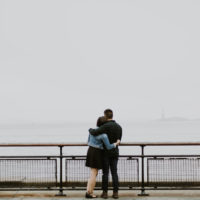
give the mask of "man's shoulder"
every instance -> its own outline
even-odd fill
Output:
[[[121,128],[120,124],[115,121],[116,120],[112,120],[105,123],[106,124],[109,126],[116,126],[120,128]]]
[[[112,126],[116,124],[116,121],[114,120],[109,120],[111,121],[107,121],[104,125],[108,126]]]

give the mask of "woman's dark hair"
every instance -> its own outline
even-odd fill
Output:
[[[107,121],[106,117],[102,116],[103,117],[99,117],[97,120],[97,127],[99,127],[104,124],[105,124],[106,120]]]

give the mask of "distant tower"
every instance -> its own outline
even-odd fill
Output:
[[[165,112],[163,108],[162,107],[161,116],[161,120],[165,120]]]

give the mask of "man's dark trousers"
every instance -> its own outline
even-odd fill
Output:
[[[102,190],[106,192],[108,191],[108,181],[109,169],[110,167],[112,178],[113,188],[113,192],[118,192],[119,183],[118,182],[117,165],[118,161],[118,157],[114,158],[108,157],[109,156],[105,154],[107,153],[104,153],[103,158],[103,168],[102,185]]]

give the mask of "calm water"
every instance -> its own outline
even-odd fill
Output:
[[[90,127],[94,127],[92,123],[73,123],[69,124],[62,124],[30,125],[0,126],[0,133],[1,143],[71,143],[69,142],[77,143],[81,142],[86,144],[88,136],[88,130]],[[147,122],[121,123],[123,130],[123,135],[122,142],[187,142],[191,141],[195,142],[200,141],[200,121],[170,122],[150,121]],[[59,147],[38,147],[26,148],[22,147],[18,148],[14,147],[1,147],[0,155],[59,155]],[[200,154],[200,147],[185,147],[187,146],[179,147],[161,147],[145,147],[145,154]],[[89,147],[64,147],[64,155],[86,155],[87,149]],[[120,155],[137,155],[141,153],[140,147],[126,147],[120,146]],[[124,175],[120,176],[122,178],[130,178],[128,173],[128,177]],[[81,173],[89,176],[89,171],[86,174],[85,171]],[[88,167],[87,169],[83,167],[82,170],[89,170]],[[134,173],[131,177],[136,177]],[[130,170],[131,173],[135,170]],[[199,166],[199,159],[197,164]],[[74,163],[72,167],[76,166]],[[123,169],[119,171],[124,171]],[[191,177],[193,177],[192,173]]]
[[[87,142],[88,134],[88,129],[91,127],[95,127],[95,125],[91,123],[71,123],[67,124],[60,124],[26,125],[0,126],[0,133],[1,143],[54,143]],[[123,135],[122,142],[185,142],[194,141],[192,142],[200,141],[200,121],[176,121],[172,122],[162,121],[147,121],[145,122],[121,123],[123,130]],[[21,153],[30,155],[31,154],[53,154],[58,153],[57,148],[41,148],[35,147],[33,152],[33,149],[26,148],[5,148],[1,147],[0,155],[11,154],[17,154]],[[177,153],[196,153],[200,152],[200,147],[147,147],[145,152],[149,154],[149,153],[164,154],[165,152],[172,153],[176,152]],[[79,148],[75,147],[68,148],[67,146],[64,150],[66,154],[85,154],[87,149],[88,148],[83,147]],[[135,154],[140,153],[140,148],[136,147],[121,147],[120,150],[121,154],[128,154],[132,153]]]

